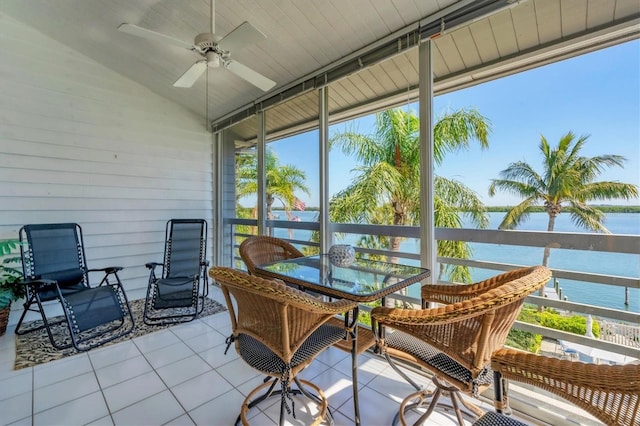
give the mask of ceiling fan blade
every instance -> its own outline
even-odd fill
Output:
[[[126,23],[122,23],[118,28],[118,30],[132,35],[137,36],[151,40],[168,44],[184,48],[192,51],[195,47],[192,43],[190,43],[153,31],[134,25]]]
[[[242,64],[234,60],[229,60],[225,65],[226,68],[235,74],[257,87],[266,92],[275,86],[275,82]]]
[[[257,43],[262,40],[266,39],[266,37],[263,33],[248,22],[244,22],[237,27],[218,42],[218,46],[224,50],[229,52],[233,52],[242,48],[242,47]]]
[[[173,85],[175,87],[188,88],[193,86],[193,85],[199,78],[204,72],[207,68],[207,60],[202,60],[193,64]]]

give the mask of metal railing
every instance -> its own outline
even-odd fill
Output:
[[[531,247],[576,250],[639,255],[640,235],[629,235],[493,230],[436,228],[436,240],[459,241],[507,246]],[[640,313],[532,295],[527,298],[527,303],[582,315],[591,315],[609,323],[619,324],[632,339],[598,339],[566,332],[533,324],[517,321],[513,328],[538,334],[548,338],[570,342],[640,360],[640,344],[636,344],[635,330],[640,324]],[[336,236],[352,235],[391,236],[419,239],[420,231],[418,227],[347,224],[331,224],[330,231]],[[640,289],[640,277],[619,276],[568,269],[551,269],[554,279],[566,279],[603,285],[622,287],[629,289]],[[478,258],[466,259],[438,257],[437,261],[440,267],[444,265],[458,265],[492,271],[496,273],[530,265],[497,262]],[[248,233],[235,232],[236,225],[255,226],[257,221],[249,219],[227,219],[224,224],[232,227],[230,244],[232,248],[231,265],[237,265],[240,260],[237,254],[237,246]],[[318,223],[271,220],[266,222],[272,235],[278,230],[294,230],[319,231]],[[394,252],[379,249],[355,248],[360,253],[391,257],[402,263],[416,264],[420,258],[419,254],[408,252]],[[298,247],[318,248],[318,243],[284,237]],[[392,297],[401,302],[419,305],[418,299],[405,295],[396,294]],[[369,309],[363,306],[364,312]]]

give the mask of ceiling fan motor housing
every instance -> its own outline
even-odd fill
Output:
[[[194,40],[194,44],[200,51],[200,52],[206,56],[207,64],[209,67],[216,68],[220,66],[220,57],[226,53],[218,45],[218,43],[222,38],[211,33],[201,33],[196,36]]]
[[[200,49],[202,53],[206,53],[210,51],[215,51],[218,53],[224,52],[218,47],[218,43],[222,38],[211,33],[200,33],[195,37],[194,41],[194,45]]]

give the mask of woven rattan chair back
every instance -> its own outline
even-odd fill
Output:
[[[422,338],[471,370],[474,377],[489,365],[492,353],[503,347],[509,332],[519,313],[526,297],[545,285],[551,276],[549,270],[543,267],[529,267],[506,272],[470,286],[474,291],[470,292],[463,286],[463,294],[458,296],[458,300],[450,302],[444,309],[450,309],[453,314],[450,322],[445,325],[423,328]],[[441,286],[424,286],[422,290],[423,301],[435,301],[441,298]],[[473,303],[473,308],[464,308],[460,305],[467,305]]]
[[[421,292],[425,301],[450,302],[444,305],[432,308],[415,310],[378,307],[371,312],[378,340],[377,349],[385,354],[392,365],[395,357],[413,362],[434,373],[437,385],[442,385],[442,391],[461,391],[475,396],[493,383],[490,362],[492,354],[503,347],[510,329],[517,317],[526,297],[545,285],[551,276],[550,271],[541,265],[510,271],[473,285],[426,285]],[[475,415],[481,415],[481,411],[461,400]],[[392,328],[396,332],[388,333],[384,327]],[[418,390],[418,385],[405,376]],[[462,424],[461,413],[457,413]]]
[[[619,365],[591,364],[563,359],[558,359],[510,349],[502,349],[493,354],[491,365],[497,376],[495,404],[497,412],[508,411],[507,381],[516,381],[529,384],[557,395],[583,409],[607,425],[634,426],[640,424],[640,365]],[[522,425],[522,423],[498,413],[489,412],[474,424],[480,426],[499,425]]]
[[[356,303],[344,300],[325,302],[275,280],[267,280],[225,267],[212,267],[209,274],[221,286],[229,311],[234,335],[247,334],[260,341],[286,362],[290,362],[293,355],[312,332],[335,315],[340,314],[354,308]]]
[[[326,324],[333,316],[353,309],[357,303],[344,300],[329,302],[324,301],[288,286],[278,280],[268,280],[239,271],[222,267],[212,267],[209,274],[220,286],[226,301],[232,325],[232,335],[228,341],[229,345],[233,342],[238,353],[250,366],[275,379],[282,382],[284,393],[289,393],[288,384],[294,381],[300,386],[301,382],[321,393],[313,384],[297,379],[297,374],[308,365],[323,350],[345,337],[345,329]],[[241,412],[244,416],[249,408],[251,398],[264,387],[263,383],[247,396]]]
[[[268,236],[252,236],[245,239],[241,244],[239,250],[240,255],[246,266],[249,274],[255,274],[256,270],[256,266],[265,264],[277,261],[295,258],[304,256],[301,252],[291,244],[281,239]]]

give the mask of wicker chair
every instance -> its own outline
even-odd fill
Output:
[[[393,422],[406,425],[406,413],[414,409],[421,414],[416,424],[422,424],[438,405],[453,409],[460,424],[464,424],[463,417],[477,418],[484,414],[482,410],[460,396],[460,391],[476,396],[492,384],[493,374],[490,367],[491,355],[504,345],[508,333],[526,297],[546,284],[551,276],[550,271],[541,265],[510,271],[472,285],[426,285],[421,289],[424,302],[434,301],[448,304],[435,308],[419,310],[379,307],[372,310],[372,327],[377,338],[376,351],[383,353],[391,366],[417,390],[404,399]],[[435,391],[427,391],[414,382],[395,364],[393,357],[415,364],[434,373]],[[438,400],[442,393],[451,397],[451,407]],[[430,398],[430,404],[422,414],[423,407]],[[460,404],[464,405],[469,412],[462,412]]]
[[[507,380],[513,380],[533,385],[559,396],[578,406],[608,425],[620,425],[631,426],[640,424],[640,365],[600,365],[552,358],[510,349],[501,349],[493,355],[491,364],[495,373],[496,409],[500,412],[488,412],[476,422],[474,426],[523,426],[521,422],[501,414],[500,411],[508,411]]]
[[[305,256],[300,251],[287,241],[278,238],[267,236],[250,236],[241,243],[239,250],[240,254],[250,274],[259,276],[256,266],[282,260],[292,259]],[[374,336],[369,328],[358,326],[357,346],[356,351],[358,354],[363,352],[373,346],[375,342]],[[352,348],[352,333],[346,333],[344,339],[336,343],[336,347],[344,351],[351,352]],[[331,319],[330,324],[349,328],[343,318],[336,317]],[[314,296],[319,296],[318,294],[311,292],[306,292]]]
[[[239,250],[240,255],[246,266],[249,273],[255,275],[257,266],[281,260],[296,258],[304,256],[298,249],[286,241],[278,238],[267,236],[252,236],[245,239],[241,244]]]
[[[306,294],[275,280],[267,280],[228,268],[212,267],[208,274],[221,286],[231,318],[232,334],[228,340],[228,345],[234,342],[237,353],[249,366],[274,379],[267,379],[246,396],[237,422],[247,425],[247,414],[253,406],[273,395],[281,395],[280,426],[284,423],[285,411],[295,416],[292,394],[302,394],[320,405],[319,414],[311,424],[319,424],[328,412],[327,400],[321,389],[309,382],[298,378],[298,374],[322,351],[344,337],[345,329],[326,324],[334,315],[354,308],[357,303],[344,300],[326,302]],[[318,395],[310,394],[303,385],[314,390]],[[255,397],[266,388],[264,395]],[[297,384],[297,389],[290,388],[293,383]],[[281,389],[275,389],[279,381]]]

